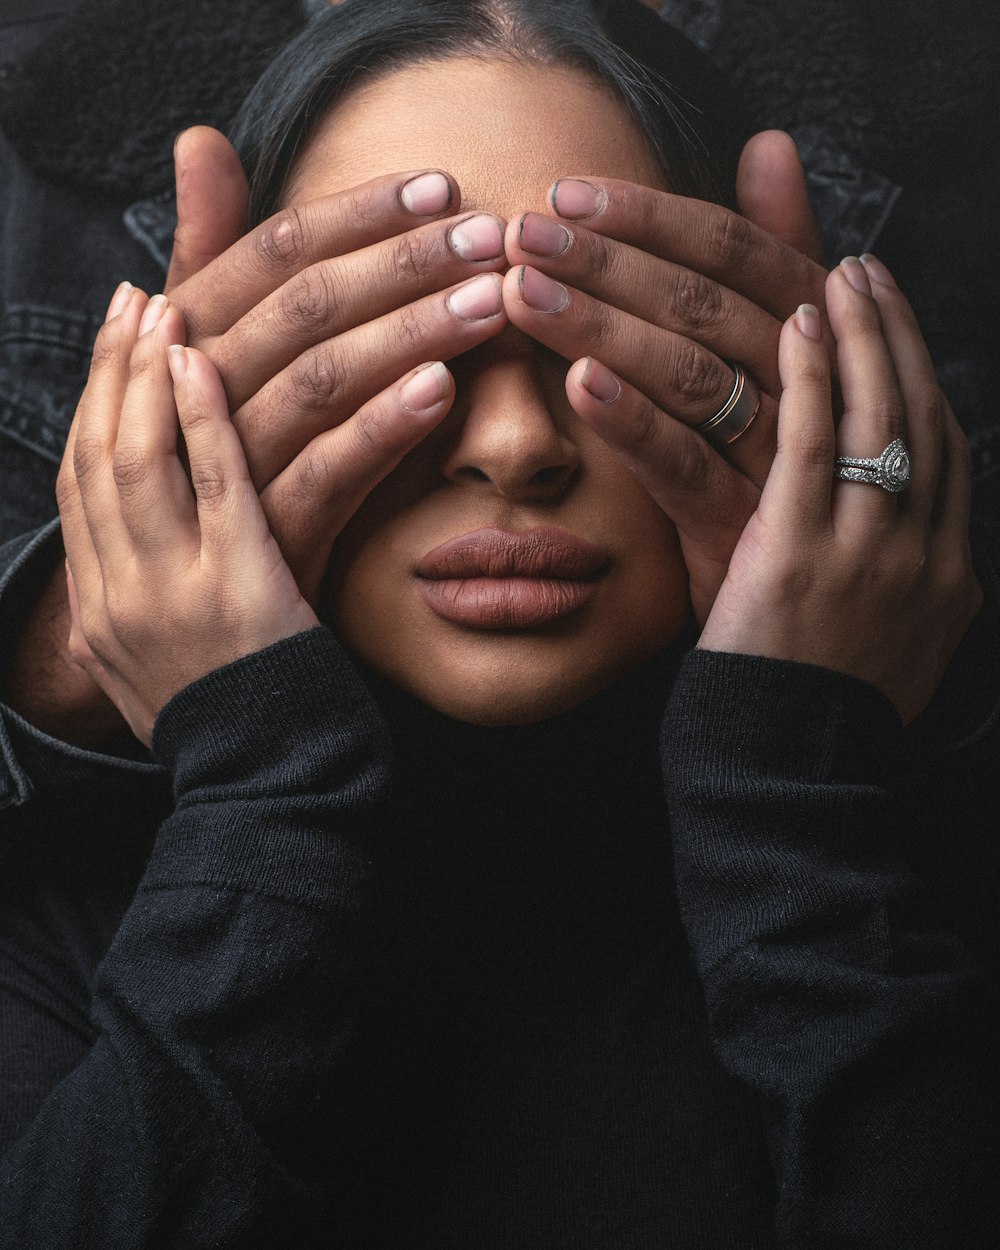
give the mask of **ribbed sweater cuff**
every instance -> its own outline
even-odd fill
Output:
[[[142,889],[166,888],[187,882],[244,888],[321,904],[333,893],[341,894],[364,873],[365,837],[371,809],[387,787],[389,745],[385,728],[363,684],[331,632],[321,627],[295,636],[206,675],[177,694],[161,712],[154,729],[153,751],[173,775],[177,809],[160,830]]]
[[[900,717],[890,701],[875,688],[851,676],[815,666],[761,657],[696,649],[685,655],[666,711],[662,739],[664,764],[674,784],[699,765],[708,766],[724,789],[738,788],[746,778],[781,777],[808,782],[836,781],[852,784],[878,784],[896,756],[902,728]]]

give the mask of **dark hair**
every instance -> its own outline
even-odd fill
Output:
[[[623,103],[639,126],[672,192],[731,203],[736,161],[744,134],[728,83],[695,47],[636,0],[347,0],[318,14],[276,57],[251,92],[234,124],[233,140],[248,173],[251,189],[250,220],[253,225],[277,210],[292,165],[321,117],[357,81],[387,74],[406,65],[458,56],[498,56],[581,69],[605,84]]]

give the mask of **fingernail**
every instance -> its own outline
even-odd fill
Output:
[[[857,257],[849,256],[840,261],[840,266],[845,276],[852,287],[862,294],[871,295],[871,288],[865,268]]]
[[[444,211],[451,205],[452,189],[449,181],[440,171],[420,175],[406,183],[400,190],[400,200],[404,207],[413,214],[424,216],[435,215]]]
[[[173,382],[179,384],[186,374],[188,366],[187,352],[184,346],[177,344],[171,344],[167,350],[167,359]]]
[[[821,325],[818,310],[814,305],[804,303],[800,305],[796,312],[796,319],[799,330],[806,337],[817,340],[822,338]]]
[[[529,266],[523,266],[519,278],[519,287],[522,300],[528,305],[538,311],[546,313],[557,313],[566,308],[569,302],[569,294],[566,287]]]
[[[619,397],[621,393],[621,383],[614,374],[594,358],[588,358],[582,380],[585,387],[595,398],[606,404],[614,403]]]
[[[130,301],[134,288],[130,282],[124,281],[119,284],[113,295],[108,307],[105,320],[106,322],[121,314]]]
[[[168,306],[168,300],[163,294],[157,294],[152,297],[143,313],[139,326],[139,336],[143,335],[153,329],[160,321]]]
[[[538,214],[528,213],[523,216],[518,227],[518,239],[523,250],[536,255],[548,257],[558,257],[567,251],[572,240],[570,232],[562,225]]]
[[[607,197],[604,189],[582,180],[572,179],[562,179],[555,184],[550,195],[550,202],[558,215],[574,220],[594,216],[606,207]]]
[[[431,408],[446,396],[449,388],[449,374],[443,363],[435,362],[424,366],[403,384],[400,390],[400,397],[405,408],[411,411],[418,412]]]
[[[466,219],[453,227],[448,236],[450,247],[459,258],[469,261],[482,261],[496,259],[503,255],[504,249],[503,227],[497,218],[487,214],[481,214]]]
[[[898,290],[898,285],[885,265],[876,257],[869,253],[865,253],[860,258],[869,277],[880,284]]]
[[[447,298],[448,308],[457,316],[464,320],[471,321],[480,320],[498,314],[502,306],[502,296],[500,280],[493,274],[484,274],[454,289]]]

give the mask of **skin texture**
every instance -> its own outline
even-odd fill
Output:
[[[670,481],[659,479],[648,431],[631,474],[616,423],[649,402],[591,355],[574,362],[560,391],[564,364],[517,323],[525,302],[534,314],[558,316],[572,307],[572,296],[543,313],[522,265],[502,279],[488,272],[460,290],[462,316],[482,337],[457,363],[459,399],[441,362],[416,371],[321,434],[339,490],[332,492],[330,611],[345,642],[378,669],[441,711],[479,723],[517,723],[573,707],[675,636],[687,614],[682,556],[669,521]],[[968,462],[963,440],[937,386],[911,312],[884,268],[850,258],[826,282],[846,409],[839,433],[834,422],[830,365],[818,311],[804,304],[780,331],[779,454],[708,612],[700,646],[825,665],[875,684],[908,720],[925,706],[980,599],[968,551]],[[266,524],[252,464],[229,417],[221,376],[204,353],[168,346],[184,335],[183,321],[167,301],[124,291],[111,307],[59,481],[70,573],[71,652],[147,742],[159,708],[172,693],[211,668],[309,626],[316,618]],[[459,168],[472,193],[497,196],[481,136],[502,144],[537,91],[537,69],[500,63],[477,73],[476,115],[467,129],[449,132],[443,115],[468,65],[407,70],[359,91],[333,111],[300,162],[289,194],[308,202],[365,176],[373,136],[419,149],[413,156]],[[544,524],[598,545],[603,555],[593,594],[543,623],[455,620],[431,606],[415,574],[428,551],[483,526],[524,534]],[[536,144],[531,162],[506,151],[501,192],[519,203],[537,203],[552,159],[566,160],[571,117],[598,103],[593,84],[564,71],[539,129],[559,150]],[[915,455],[914,483],[902,497],[832,479],[835,454],[873,454],[905,431]],[[592,187],[600,215],[624,196],[640,200],[658,194],[617,180],[625,161],[633,177],[640,157],[623,116],[614,150],[579,153],[609,170]],[[456,297],[454,289],[411,307],[407,330],[415,342]],[[465,235],[498,247],[500,221],[458,222]],[[627,336],[630,313],[618,308],[602,318],[611,348]],[[189,447],[193,497],[177,456],[178,419]],[[412,184],[450,197],[444,178]],[[661,412],[649,426],[688,427]],[[499,199],[485,201],[500,216],[512,207]],[[513,167],[529,174],[524,186],[511,182]]]
[[[687,617],[686,575],[671,524],[622,461],[574,413],[563,391],[566,363],[510,325],[459,363],[459,397],[446,421],[364,502],[334,550],[331,611],[338,634],[362,658],[431,705],[463,719],[507,723],[549,715],[580,702],[675,638]],[[537,70],[503,62],[488,66],[457,61],[407,70],[360,90],[330,113],[293,174],[288,201],[313,199],[374,176],[382,163],[448,168],[463,187],[464,205],[508,217],[521,205],[545,209],[554,170],[585,167],[632,180],[658,181],[658,174],[629,118],[597,87],[570,71],[547,71],[556,80],[543,108],[537,104]],[[606,549],[611,564],[586,607],[542,629],[478,630],[443,620],[428,607],[413,571],[421,556],[448,539],[486,526],[519,532],[552,524]],[[578,118],[599,110],[607,122],[600,130],[581,133]],[[466,100],[461,128],[449,124],[456,96]],[[525,145],[521,118],[533,112],[534,142]]]
[[[438,204],[407,205],[405,186],[423,173],[376,176],[368,183],[290,208],[198,268],[225,240],[227,214],[189,229],[208,182],[195,175],[183,192],[173,309],[150,305],[162,319],[152,344],[185,334],[205,353],[193,396],[221,422],[224,395],[268,525],[309,604],[315,607],[330,548],[362,501],[427,434],[427,449],[461,446],[462,410],[441,423],[453,401],[452,381],[438,365],[436,390],[414,409],[403,390],[423,361],[456,358],[463,405],[469,402],[479,370],[532,366],[564,459],[537,461],[550,495],[526,506],[548,509],[554,482],[568,499],[604,455],[593,434],[631,471],[677,530],[697,618],[708,618],[721,585],[726,592],[728,632],[715,629],[712,646],[753,651],[761,630],[742,631],[727,575],[730,556],[755,508],[773,444],[780,383],[770,362],[790,302],[822,291],[822,273],[812,261],[725,211],[628,182],[620,165],[582,174],[595,194],[596,210],[580,211],[578,183],[571,204],[527,198],[533,212],[561,218],[571,244],[552,255],[524,254],[533,237],[521,203],[502,250],[460,255],[454,245],[462,219],[458,181],[449,173]],[[155,654],[155,627],[124,610],[110,551],[100,562],[103,591],[88,576],[76,599],[72,651],[82,670],[124,710],[131,702],[150,711],[158,698],[132,689],[124,637],[142,636],[144,655]],[[566,102],[615,111],[591,82],[563,71],[555,93],[551,70],[500,63],[487,67],[505,81],[489,122],[514,97],[510,73],[522,74],[521,115],[508,118],[512,130],[528,108],[534,145],[540,100],[557,110],[550,132],[557,142],[573,135]],[[540,647],[532,692],[505,685],[509,703],[486,719],[528,719],[567,706],[615,675],[606,630],[596,632],[598,662],[568,681],[538,679],[549,659]],[[753,429],[722,456],[690,429],[725,400],[731,377],[720,363],[735,356],[762,380],[762,413]],[[367,549],[379,573],[378,536],[392,525],[393,513],[414,503],[410,461],[392,503],[380,488],[339,543],[338,570],[345,579]],[[949,556],[955,609],[947,635],[926,638],[938,662],[951,648],[974,597],[953,510],[937,553]],[[439,106],[449,105],[437,137],[454,125],[453,100],[491,96],[483,63],[450,62],[429,73]],[[68,531],[88,525],[83,483],[102,480],[77,453],[72,440],[59,482],[68,549],[78,539]],[[110,322],[114,345],[97,344],[94,388],[109,362],[138,351],[137,377],[149,373],[148,306],[139,325],[123,329],[119,307]],[[414,110],[414,74],[428,76],[426,66],[363,89],[345,107],[395,81],[405,101],[387,110],[394,137]],[[106,425],[101,452],[133,478],[147,476],[144,449],[118,444]],[[471,461],[457,465],[438,455],[434,472],[453,488],[497,482]],[[740,175],[787,161],[788,146],[765,135],[751,146]],[[636,661],[679,602],[667,594],[628,645]],[[470,273],[498,274],[512,264],[500,291],[498,276],[481,280],[477,307],[457,312],[454,283]],[[224,660],[211,647],[152,687],[161,691]],[[448,703],[446,710],[480,719],[491,687],[471,681],[457,694],[481,710]],[[925,375],[903,404],[940,412],[941,402]],[[568,411],[551,384],[554,353],[576,360],[565,380]],[[824,662],[792,629],[775,654]],[[626,141],[613,152],[634,178],[643,153]],[[831,667],[857,671],[845,648],[822,651]],[[179,144],[178,171],[198,166],[184,155],[220,142]],[[390,599],[399,587],[400,552],[390,551],[388,564]],[[795,212],[770,214],[776,227],[796,236]],[[851,614],[859,607],[846,596],[824,609]],[[510,347],[519,330],[532,344],[529,357]],[[426,664],[411,653],[396,678]],[[223,611],[205,637],[231,629]],[[288,622],[302,627],[302,604],[294,600]],[[568,439],[560,422],[576,418],[580,429]],[[493,654],[494,673],[515,671]],[[872,551],[858,550],[863,567],[871,568]],[[208,387],[215,368],[225,389]],[[217,589],[213,602],[224,607],[229,596]]]
[[[392,463],[378,456],[359,476],[330,448],[331,438],[316,429],[316,379],[328,375],[329,353],[298,351],[344,328],[343,318],[323,315],[323,294],[348,284],[370,297],[353,311],[359,322],[470,274],[504,267],[507,260],[463,262],[447,249],[453,215],[461,210],[460,190],[452,178],[448,203],[411,212],[402,202],[409,174],[392,175],[272,219],[242,238],[248,190],[239,162],[225,137],[208,127],[192,127],[175,144],[178,226],[166,288],[185,317],[189,338],[218,367],[230,396],[253,399],[256,387],[278,385],[267,372],[283,372],[292,392],[278,396],[290,437],[256,447],[272,406],[248,403],[231,414],[249,456],[270,528],[307,595],[314,598],[346,503]],[[777,349],[777,321],[761,343],[747,343],[740,318],[729,316],[731,272],[750,301],[785,316],[798,298],[822,299],[823,270],[790,247],[816,236],[793,143],[776,131],[751,138],[741,158],[737,188],[757,189],[742,208],[749,219],[759,214],[777,238],[712,205],[662,195],[654,224],[639,232],[630,215],[629,195],[607,188],[607,210],[587,225],[611,241],[616,233],[674,264],[688,277],[675,286],[687,331],[685,378],[697,380],[702,325],[714,334],[720,354],[764,371]],[[616,422],[620,452],[656,486],[661,504],[678,526],[696,612],[703,619],[725,573],[729,555],[756,500],[756,485],[678,422],[662,421],[642,395],[635,395],[628,420]],[[122,727],[118,710],[68,652],[69,612],[65,579],[57,572],[28,617],[14,645],[6,697],[27,719],[57,738],[98,748]],[[319,405],[325,425],[345,419],[352,401],[370,399],[373,375],[381,384],[437,351],[459,352],[477,332],[490,329],[443,316],[439,335],[415,343],[403,322],[396,352],[387,352],[385,338],[366,356],[356,334],[344,341],[355,350],[349,368],[369,389],[350,387],[337,408]],[[672,315],[662,272],[640,266],[646,287],[658,292],[661,316]],[[754,438],[766,440],[774,406],[766,397]],[[684,386],[667,405],[675,416],[691,419]],[[539,270],[561,263],[533,257]],[[592,403],[578,386],[577,404]],[[566,223],[577,239],[583,227]],[[398,455],[398,429],[390,447]]]

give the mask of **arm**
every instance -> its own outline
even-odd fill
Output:
[[[378,340],[373,374],[371,353],[356,333],[335,355],[331,336],[357,326],[335,320],[339,289],[371,288],[372,299],[354,315],[362,321],[391,312],[477,273],[502,270],[509,258],[468,259],[453,252],[449,235],[460,200],[454,183],[447,203],[408,206],[402,192],[407,176],[393,177],[265,222],[241,240],[246,208],[246,183],[229,141],[206,126],[184,131],[176,146],[178,226],[167,289],[192,328],[191,339],[220,369],[272,528],[299,579],[316,584],[325,562],[326,502],[333,487],[326,469],[328,441],[317,435],[317,403],[309,398],[309,381],[345,370],[359,378],[400,376],[406,368],[436,356],[446,359],[502,326],[450,318],[424,321],[419,340],[401,318],[396,325],[400,349],[394,362],[384,352],[394,332]],[[755,231],[726,239],[717,224],[729,218],[722,209],[665,196],[669,213],[653,216],[654,230],[640,239],[629,233],[635,213],[617,202],[600,220],[565,224],[580,241],[578,266],[523,253],[515,232],[508,237],[508,256],[577,282],[580,268],[599,275],[592,293],[620,303],[620,291],[601,282],[586,228],[633,243],[674,262],[677,310],[663,309],[675,353],[715,347],[725,358],[736,357],[745,337],[736,323],[720,336],[683,314],[692,293],[719,291],[730,306],[726,264],[745,275],[737,304],[746,316],[759,304],[765,334],[753,357],[757,363],[772,357],[783,300],[813,298],[821,281],[820,270],[791,248],[813,249],[814,234],[794,145],[774,133],[751,139],[741,163],[739,192],[745,212],[792,246]],[[98,687],[70,661],[66,651],[68,615],[64,578],[56,569],[46,592],[21,627],[8,680],[8,703],[31,723],[61,740],[100,750],[123,724]],[[707,506],[701,489],[685,489],[684,472],[673,473],[673,495],[690,565],[706,570],[700,606],[705,613],[769,464],[774,398],[766,394],[752,481],[692,440],[682,445],[684,471],[696,486],[710,470],[714,483]],[[293,437],[256,448],[261,412],[276,403],[301,417],[286,424]],[[658,397],[668,410],[691,422],[726,399],[713,392],[694,405],[669,387]],[[549,344],[553,319],[524,310],[519,298],[508,301],[524,328]],[[372,393],[347,386],[348,404],[331,404],[323,418],[332,426]],[[732,377],[729,370],[701,352],[722,391]],[[600,345],[580,336],[570,356],[590,351],[603,358]],[[282,222],[292,225],[292,236],[276,247],[275,229]],[[578,384],[575,401],[594,408],[594,401]],[[665,283],[646,282],[661,304]],[[667,460],[678,449],[671,440],[660,457]],[[266,394],[256,394],[276,374]],[[715,281],[697,283],[699,272]],[[367,266],[359,270],[360,248]]]
[[[827,367],[813,310],[801,310],[781,334],[783,394],[774,469],[670,704],[663,742],[680,903],[705,992],[713,1043],[721,1062],[761,1095],[778,1179],[777,1225],[782,1246],[987,1247],[997,1232],[994,1065],[998,1002],[968,928],[942,906],[918,853],[930,779],[905,770],[901,728],[927,705],[980,598],[968,557],[968,460],[902,296],[894,286],[867,279],[857,261],[830,275],[826,299],[837,341],[846,415],[834,432]],[[866,484],[833,482],[833,455],[874,453],[904,421],[914,465],[912,483],[900,497]]]
[[[169,344],[184,332],[175,310],[166,308],[151,331],[136,341],[148,301],[135,292],[104,327],[61,477],[60,492],[70,585],[71,650],[173,776],[176,809],[161,827],[139,887],[97,971],[73,1068],[39,1074],[25,1040],[51,1031],[52,995],[68,976],[39,927],[33,942],[22,940],[33,905],[47,891],[46,866],[14,886],[4,914],[5,1068],[10,1090],[41,1085],[30,1124],[3,1157],[4,1244],[236,1245],[280,1226],[282,1235],[309,1241],[327,1207],[342,1117],[358,958],[363,950],[367,817],[384,786],[387,746],[368,696],[329,633],[319,627],[270,535],[215,372],[200,352]],[[108,875],[87,868],[79,905],[100,909]],[[191,481],[178,456],[179,414]]]
[[[974,948],[937,907],[933,891],[907,852],[921,817],[919,798],[911,806],[893,784],[903,746],[898,714],[872,687],[825,669],[700,650],[689,655],[667,712],[663,747],[679,897],[688,938],[704,987],[712,1041],[721,1064],[760,1095],[778,1185],[776,1219],[781,1246],[931,1249],[953,1245],[985,1250],[993,1244],[998,1221],[995,1058],[1000,1004]],[[908,785],[919,796],[921,779],[911,772]]]
[[[367,489],[401,456],[398,425],[386,441],[380,393],[414,375],[421,364],[465,351],[502,329],[498,280],[487,277],[502,264],[502,222],[486,217],[470,248],[469,233],[454,235],[454,226],[473,215],[452,216],[460,198],[453,182],[438,174],[429,199],[406,191],[412,177],[399,174],[277,216],[233,244],[195,274],[189,272],[220,239],[180,232],[186,264],[174,267],[175,298],[192,326],[191,340],[219,367],[270,525],[309,596],[314,597],[345,507],[357,506],[360,484],[337,475],[337,445],[353,417],[368,429],[376,455],[366,470]],[[71,661],[66,649],[69,615],[62,569],[52,568],[47,586],[37,579],[37,598],[11,640],[4,701],[26,720],[56,738],[94,750],[103,749],[124,723],[98,686]],[[493,307],[473,315],[455,310],[449,299],[456,288],[475,276],[495,287]],[[179,170],[181,204],[199,181]],[[272,411],[280,410],[287,419],[276,438]],[[335,385],[336,395],[321,394],[326,381]],[[221,160],[224,175],[234,181],[236,174]],[[235,155],[218,135],[224,154]],[[450,377],[440,383],[450,396]]]
[[[231,1246],[253,1236],[307,1242],[331,1196],[354,1003],[365,934],[366,819],[385,782],[386,745],[368,697],[329,632],[318,628],[214,673],[179,693],[158,720],[153,750],[174,777],[176,808],[160,829],[138,891],[97,971],[84,1042],[78,1018],[67,1021],[73,1070],[38,1073],[45,1047],[27,1051],[18,1039],[51,1037],[58,1007],[49,1001],[66,970],[25,991],[25,966],[39,958],[38,949],[11,942],[12,911],[33,906],[23,882],[5,906],[3,923],[4,1079],[8,1098],[27,1087],[35,1099],[30,1126],[13,1142],[6,1128],[0,1172],[0,1246]]]

